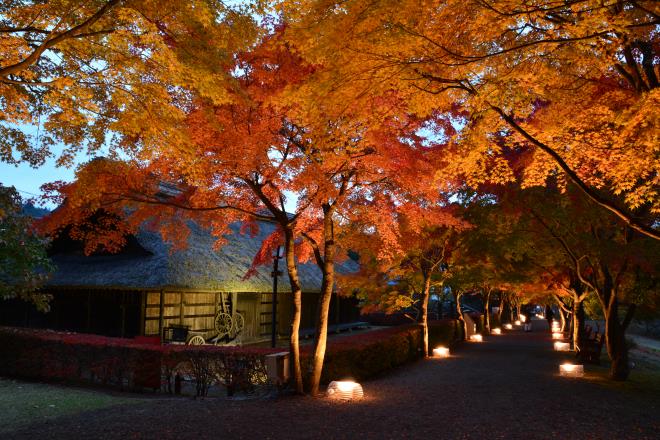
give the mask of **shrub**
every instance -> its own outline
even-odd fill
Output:
[[[429,351],[437,345],[442,345],[450,347],[454,346],[459,341],[463,340],[463,329],[460,321],[453,319],[443,319],[445,320],[429,321]]]
[[[374,377],[394,368],[416,359],[422,356],[422,331],[420,326],[415,323],[338,338],[330,342],[326,352],[324,365],[321,379],[323,383],[348,378],[363,380]],[[429,322],[429,340],[431,345],[443,344],[453,346],[462,335],[460,326],[456,320],[448,320],[435,321]],[[308,371],[308,367],[311,361],[311,350],[306,347],[302,354],[303,358],[303,371]]]
[[[253,349],[230,347],[172,345],[159,345],[140,343],[130,339],[112,338],[103,336],[6,327],[0,327],[0,375],[42,380],[59,381],[82,384],[93,384],[116,388],[133,390],[160,389],[164,384],[166,391],[173,392],[172,381],[176,374],[186,374],[196,383],[198,396],[205,396],[211,383],[218,383],[227,387],[228,392],[238,389],[247,391],[259,381],[265,381],[264,355],[279,351],[271,349]]]
[[[265,356],[282,349],[259,348],[173,345],[154,345],[152,341],[115,338],[93,335],[4,327],[0,327],[0,375],[40,380],[58,381],[81,384],[92,384],[129,390],[160,389],[171,393],[176,391],[176,378],[186,377],[195,383],[197,396],[206,396],[211,385],[216,384],[226,387],[229,396],[238,391],[250,393],[258,386],[267,382]],[[336,338],[328,343],[322,378],[323,383],[348,377],[361,380],[376,376],[422,356],[422,328],[415,323]],[[439,344],[452,346],[462,337],[462,328],[455,319],[429,322],[429,339],[432,346]],[[311,357],[311,345],[302,348],[303,371],[308,371]]]

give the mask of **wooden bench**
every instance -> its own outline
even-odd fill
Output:
[[[584,361],[596,364],[599,364],[603,345],[604,343],[604,335],[597,333],[594,338],[588,338],[584,340],[582,348],[578,354],[579,358]]]

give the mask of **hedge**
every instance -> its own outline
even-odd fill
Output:
[[[266,382],[265,355],[283,350],[266,348],[168,345],[156,345],[144,339],[124,339],[92,335],[7,327],[0,327],[0,375],[30,379],[103,386],[135,391],[160,389],[170,393],[176,390],[175,376],[186,375],[195,383],[197,396],[205,396],[211,384],[218,383],[225,386],[229,395],[236,390],[250,391],[253,386]],[[415,323],[335,338],[329,342],[322,377],[324,383],[342,378],[367,379],[421,357],[422,334],[421,327]],[[439,344],[452,346],[462,338],[462,329],[457,320],[448,320],[429,322],[430,349]],[[302,351],[303,372],[309,371],[312,346],[303,346]]]
[[[186,374],[196,382],[198,395],[205,395],[211,381],[221,382],[231,391],[238,387],[251,386],[245,380],[263,380],[265,373],[264,356],[280,350],[275,349],[172,345],[155,345],[133,340],[93,335],[7,327],[0,327],[0,375],[37,380],[59,381],[76,384],[90,384],[135,391],[163,389],[173,392],[173,379],[176,374]]]
[[[351,378],[357,380],[364,380],[377,376],[422,356],[422,328],[417,324],[409,324],[401,326],[393,327],[354,335],[341,337],[330,341],[326,352],[321,381],[325,383],[335,380]],[[453,346],[462,339],[462,328],[457,320],[448,319],[429,322],[429,344],[431,349],[436,345],[441,345]],[[305,347],[302,354],[303,362],[303,371],[309,371],[311,355],[311,347]]]

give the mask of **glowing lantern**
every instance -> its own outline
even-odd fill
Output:
[[[560,376],[569,377],[584,377],[584,369],[583,365],[576,365],[568,363],[560,364],[559,368],[560,372]]]
[[[553,332],[552,335],[552,339],[563,339],[563,333],[557,332]]]
[[[501,329],[499,328],[495,328],[493,329],[492,330],[492,334],[499,335],[502,333]]]
[[[527,317],[525,315],[521,315],[520,317],[520,321],[524,323],[525,321],[526,323]]]
[[[520,326],[521,325],[521,321],[519,320],[515,320],[514,323],[516,326]]]
[[[449,357],[449,348],[440,346],[433,349],[433,356],[435,357],[444,358]]]
[[[508,323],[506,323],[505,325],[504,323],[504,328],[508,330],[514,329],[513,328],[512,324]]]
[[[562,342],[556,341],[558,342],[554,342],[554,350],[557,351],[570,351],[570,343],[568,342]]]
[[[361,385],[355,382],[351,381],[332,381],[328,386],[326,394],[329,397],[334,399],[349,400],[355,400],[363,398],[363,390]]]
[[[482,342],[483,340],[483,336],[480,334],[474,334],[469,337],[470,341],[475,342]]]

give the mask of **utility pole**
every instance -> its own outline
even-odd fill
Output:
[[[275,251],[273,257],[273,270],[271,274],[273,281],[272,315],[271,342],[271,347],[275,348],[277,341],[277,304],[278,282],[278,277],[282,275],[282,271],[278,270],[279,264],[279,259],[282,258],[280,254],[280,250],[281,246],[278,246]]]

